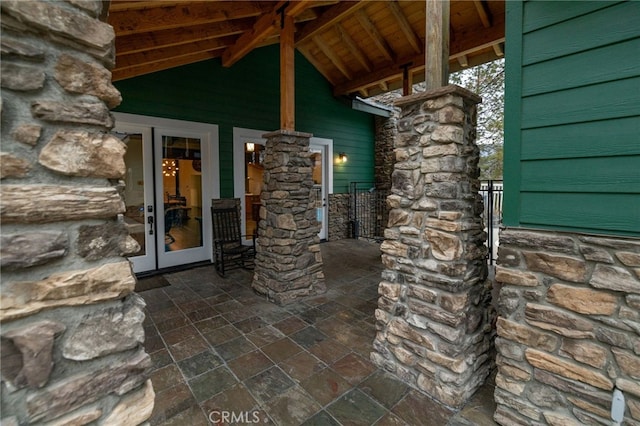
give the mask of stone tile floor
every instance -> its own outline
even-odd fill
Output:
[[[355,240],[342,240],[321,244],[327,288],[326,294],[283,307],[278,306],[253,293],[250,286],[252,273],[242,270],[231,271],[224,280],[209,266],[164,275],[172,285],[139,293],[147,301],[146,338],[145,346],[154,363],[151,377],[156,393],[155,407],[151,420],[151,425],[265,424],[284,425],[456,425],[493,425],[493,384],[487,383],[461,411],[454,412],[401,382],[368,361],[375,333],[374,316],[381,269],[379,244]]]

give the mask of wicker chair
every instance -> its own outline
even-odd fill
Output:
[[[227,271],[238,268],[253,269],[256,250],[255,249],[255,235],[251,236],[252,240],[252,245],[243,245],[242,242],[243,237],[248,237],[241,234],[241,215],[240,200],[236,198],[232,199],[216,199],[212,200],[211,212],[212,219],[213,239],[213,254],[214,264],[217,272],[220,276],[224,277]]]

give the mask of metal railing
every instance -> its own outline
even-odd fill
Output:
[[[370,182],[351,182],[349,188],[350,197],[349,214],[349,220],[351,228],[351,237],[357,239],[359,238],[370,239],[381,242],[384,238],[384,229],[386,228],[388,219],[388,209],[386,203],[386,199],[389,194],[388,190],[377,189],[374,183]]]
[[[351,228],[351,237],[356,239],[361,238],[382,241],[384,237],[384,230],[387,226],[388,216],[388,208],[385,201],[390,191],[377,189],[373,182],[351,182],[349,188],[350,199],[349,212],[349,221]],[[498,229],[502,220],[503,196],[503,180],[497,180],[481,181],[480,193],[482,197],[484,206],[483,216],[487,238],[486,244],[488,249],[487,260],[490,265],[497,261]]]
[[[497,259],[497,248],[499,243],[498,234],[498,230],[499,226],[502,221],[503,197],[503,180],[489,180],[481,182],[480,193],[483,199],[484,207],[483,215],[485,227],[487,234],[487,246],[488,248],[487,259],[490,265],[494,263]]]

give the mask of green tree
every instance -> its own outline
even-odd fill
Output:
[[[481,154],[480,162],[481,174],[480,179],[502,179],[503,165],[504,119],[504,60],[502,59],[452,73],[449,79],[450,83],[459,85],[477,94],[482,97],[482,103],[478,105],[477,126],[477,141]]]

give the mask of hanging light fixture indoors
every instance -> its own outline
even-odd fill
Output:
[[[175,177],[178,170],[179,170],[175,160],[171,159],[163,159],[162,168],[164,177]]]

